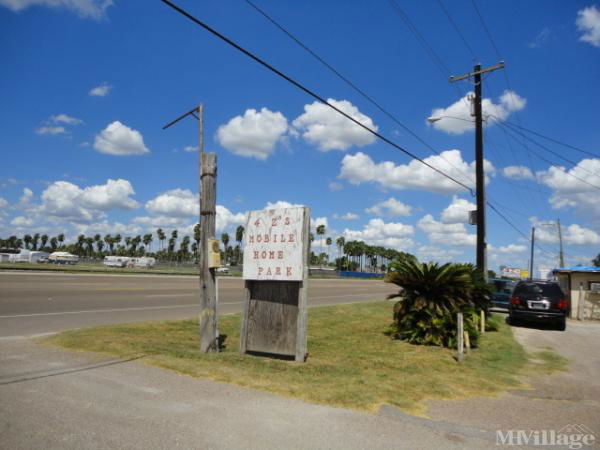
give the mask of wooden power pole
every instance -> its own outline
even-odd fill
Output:
[[[473,78],[475,95],[474,100],[475,124],[475,155],[476,189],[476,201],[477,205],[476,216],[477,236],[476,259],[477,267],[486,281],[488,280],[487,261],[486,218],[485,176],[484,171],[483,140],[482,88],[481,77],[483,73],[491,72],[498,69],[504,68],[504,63],[500,62],[498,65],[484,69],[481,69],[480,63],[475,65],[472,73],[457,77],[450,77],[450,82],[458,81]]]
[[[559,268],[565,268],[564,257],[563,245],[562,234],[560,219],[557,219],[557,223],[559,240],[560,249],[559,258]]]
[[[168,128],[189,115],[194,116],[198,121],[198,148],[199,160],[200,220],[199,278],[200,288],[200,314],[199,319],[200,351],[205,352],[215,352],[219,351],[215,273],[214,265],[211,261],[211,255],[216,251],[211,247],[215,239],[216,213],[216,193],[217,159],[215,153],[204,153],[203,105],[201,104],[166,125],[163,129]]]

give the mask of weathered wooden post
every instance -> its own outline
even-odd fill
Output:
[[[583,287],[583,282],[580,282],[578,295],[577,316],[577,320],[584,320],[585,316],[585,303]]]
[[[194,116],[198,121],[199,187],[200,195],[199,204],[200,216],[199,220],[200,228],[199,269],[200,299],[199,331],[200,337],[200,349],[204,352],[218,351],[218,338],[217,305],[214,268],[220,266],[218,242],[214,241],[215,233],[216,211],[216,187],[217,165],[216,154],[212,153],[204,154],[203,105],[200,105],[183,114],[163,127],[163,129],[167,129],[188,116]]]
[[[457,315],[457,361],[462,362],[464,358],[464,335],[463,318],[463,314],[459,312]]]
[[[297,361],[305,361],[307,353],[307,292],[310,212],[308,208],[300,207],[257,211],[250,211],[245,231],[244,263],[243,274],[245,285],[244,313],[240,338],[240,353],[265,353],[292,357]]]
[[[218,332],[215,275],[214,268],[215,264],[212,257],[217,249],[212,248],[215,239],[217,159],[215,153],[204,153],[203,124],[203,107],[201,103],[198,108],[199,137],[200,181],[199,179],[200,197],[199,203],[200,209],[200,255],[199,266],[200,300],[199,330],[200,338],[200,351],[205,352],[218,352]]]
[[[482,334],[485,333],[485,324],[486,320],[485,311],[482,309],[480,312],[480,330]]]

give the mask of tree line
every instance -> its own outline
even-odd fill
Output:
[[[108,255],[137,257],[150,256],[160,261],[175,261],[182,262],[198,260],[200,244],[200,225],[196,224],[193,229],[193,234],[180,237],[178,229],[168,232],[159,227],[156,232],[131,236],[124,236],[120,233],[88,236],[81,234],[72,242],[66,242],[64,233],[53,236],[37,233],[32,235],[26,234],[20,238],[14,235],[4,239],[0,238],[0,252],[17,252],[21,249],[46,252],[65,251],[86,258],[103,258]],[[310,264],[334,268],[341,270],[379,272],[386,272],[393,260],[416,259],[412,254],[382,246],[373,246],[358,240],[346,241],[342,235],[336,239],[337,257],[330,262],[330,248],[333,243],[332,237],[323,237],[327,234],[325,225],[318,225],[315,233],[322,238],[321,252],[311,251]],[[232,241],[228,233],[222,233],[220,239],[223,245],[221,252],[222,261],[226,264],[236,265],[242,262],[243,254],[242,245],[245,229],[241,224],[235,231],[235,245],[230,245]],[[315,236],[311,232],[309,238],[312,245]]]
[[[92,258],[103,258],[108,255],[138,257],[147,256],[153,257],[160,261],[197,261],[199,255],[200,241],[200,225],[196,224],[193,229],[193,236],[185,235],[180,239],[179,232],[176,228],[169,233],[161,228],[157,229],[155,233],[123,237],[120,233],[88,236],[81,234],[72,242],[66,242],[64,233],[51,237],[47,234],[26,234],[20,238],[14,235],[4,239],[0,237],[0,252],[15,253],[22,249],[47,252],[64,251],[83,257]],[[235,233],[235,239],[237,243],[234,247],[230,246],[230,238],[228,233],[221,233],[221,240],[223,244],[222,259],[226,263],[237,264],[241,259],[242,254],[241,245],[244,234],[244,227],[239,225]]]

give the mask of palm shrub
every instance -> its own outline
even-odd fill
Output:
[[[456,313],[463,312],[464,318],[464,330],[468,332],[472,346],[477,347],[479,335],[477,328],[477,311],[476,302],[481,300],[476,293],[473,271],[466,265],[448,263],[443,265],[435,263],[421,263],[414,259],[406,259],[392,263],[393,271],[386,276],[385,281],[400,286],[401,290],[388,298],[401,298],[394,306],[394,314],[393,335],[397,338],[415,344],[452,347],[456,345],[457,332]]]

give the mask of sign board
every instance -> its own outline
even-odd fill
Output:
[[[304,212],[305,208],[284,208],[249,212],[245,233],[245,243],[243,263],[243,278],[250,280],[302,281],[305,261],[303,249],[303,238]]]
[[[503,277],[517,279],[521,279],[522,277],[522,269],[518,268],[514,268],[504,267],[501,272],[502,276]]]
[[[250,212],[245,230],[245,236],[243,277],[245,281],[244,315],[242,324],[240,340],[240,350],[242,354],[250,352],[283,355],[292,357],[297,361],[304,361],[306,354],[307,294],[310,213],[308,208],[299,207],[264,210]]]

